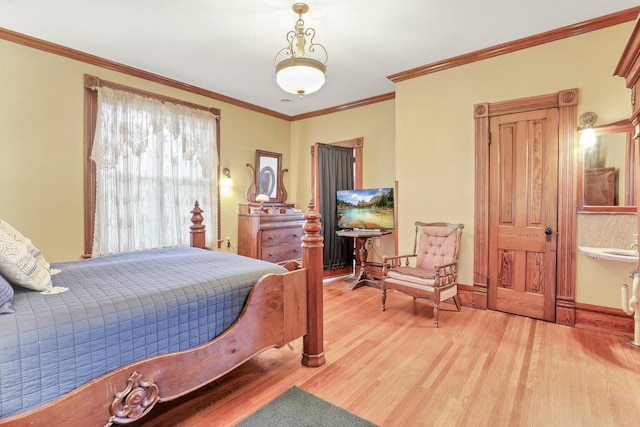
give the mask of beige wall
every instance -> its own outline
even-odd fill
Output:
[[[253,163],[256,148],[283,153],[285,165],[289,160],[290,123],[214,100],[12,43],[0,39],[0,57],[3,65],[0,69],[0,91],[2,98],[0,105],[0,183],[2,190],[0,201],[0,217],[13,225],[31,239],[44,253],[51,262],[78,259],[83,252],[83,76],[86,73],[105,79],[161,94],[221,109],[221,134],[220,167],[230,167],[235,186],[231,193],[221,195],[221,237],[230,236],[235,245],[237,241],[237,219],[238,203],[244,201],[244,193],[251,179],[246,163]],[[285,176],[285,182],[288,186],[291,178]]]
[[[399,203],[400,221],[406,223],[415,220],[442,220],[465,223],[461,256],[460,282],[470,286],[473,282],[474,200],[474,151],[473,104],[485,102],[495,102],[552,93],[571,88],[580,88],[579,113],[593,111],[598,114],[598,125],[628,118],[630,114],[629,93],[622,78],[612,76],[632,28],[633,22],[593,32],[398,83],[396,87],[396,175],[401,191]],[[611,300],[604,301],[590,296],[593,285],[585,282],[584,278],[590,271],[579,271],[576,291],[577,301],[601,305],[614,305]],[[409,245],[411,230],[407,227],[400,230],[400,247]],[[579,268],[597,271],[601,266],[580,262]]]
[[[299,207],[305,210],[311,197],[311,148],[315,142],[328,143],[363,137],[363,187],[393,187],[395,182],[395,100],[390,100],[363,107],[294,122],[291,127],[291,140],[292,168],[295,172],[291,192],[296,195]],[[383,255],[394,255],[395,248],[392,235],[381,237],[380,246],[374,246],[369,255],[369,261],[379,261]]]

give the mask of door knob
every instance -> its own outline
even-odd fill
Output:
[[[546,227],[544,231],[544,232],[546,236],[546,241],[550,242],[551,240],[552,228],[550,227]]]

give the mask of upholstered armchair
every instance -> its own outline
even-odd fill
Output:
[[[414,254],[394,256],[384,256],[381,283],[382,311],[385,311],[387,290],[392,289],[411,296],[415,299],[420,298],[431,299],[434,303],[434,324],[436,329],[439,325],[438,319],[440,302],[452,298],[459,312],[461,307],[457,292],[457,265],[463,224],[437,223],[431,223],[415,222]]]

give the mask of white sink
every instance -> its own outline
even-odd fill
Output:
[[[639,256],[637,251],[630,249],[608,248],[603,248],[582,246],[578,246],[578,250],[584,254],[592,258],[631,263],[638,263]]]
[[[638,252],[634,250],[630,249],[608,249],[604,251],[604,252],[608,254],[615,255],[638,258]]]

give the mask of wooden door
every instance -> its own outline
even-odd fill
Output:
[[[490,117],[489,178],[489,265],[488,307],[492,309],[555,322],[555,308],[558,190],[558,108]]]

